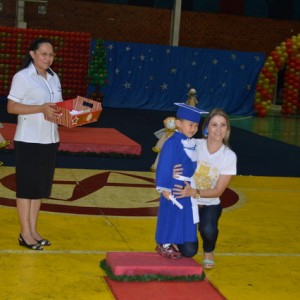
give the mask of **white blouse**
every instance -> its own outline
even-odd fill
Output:
[[[28,105],[40,105],[46,103],[52,102],[54,103],[62,101],[62,94],[60,81],[56,73],[51,70],[53,75],[47,74],[47,80],[38,74],[32,62],[28,67],[16,73],[13,78],[8,98],[16,102]],[[14,140],[32,143],[40,143],[42,144],[55,143],[59,142],[58,126],[55,123],[45,120],[43,113],[34,113],[36,114],[18,115],[18,123],[15,135]]]

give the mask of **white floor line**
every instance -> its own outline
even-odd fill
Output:
[[[300,257],[300,253],[215,253],[215,256],[236,256],[261,257]]]
[[[92,250],[49,250],[45,249],[41,251],[33,250],[0,250],[0,254],[70,254],[85,255],[89,254],[96,255],[103,255],[107,253],[108,252],[134,252],[129,250],[125,251],[114,251]],[[255,257],[300,257],[300,253],[220,253],[216,252],[215,255],[220,257],[225,256],[230,256],[235,257],[233,256]],[[198,253],[198,255],[202,255],[202,253]],[[142,251],[135,251],[138,252],[144,252]],[[143,251],[146,252],[152,252],[150,251]]]
[[[101,255],[105,254],[110,251],[92,250],[49,250],[43,249],[45,250],[0,250],[0,255],[3,254],[80,254],[78,255],[94,254]]]

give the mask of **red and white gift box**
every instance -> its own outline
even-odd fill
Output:
[[[80,126],[85,124],[92,123],[98,121],[100,115],[102,111],[101,103],[90,99],[79,96],[76,98],[56,103],[57,110],[62,115],[54,120],[45,117],[45,119],[70,128]]]

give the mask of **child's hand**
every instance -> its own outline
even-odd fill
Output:
[[[174,166],[173,169],[173,178],[177,178],[179,175],[183,175],[182,174],[183,169],[181,164],[178,164]]]
[[[169,197],[171,193],[168,191],[164,191],[166,190],[162,191],[162,193],[163,197],[167,199],[168,200],[170,200]]]

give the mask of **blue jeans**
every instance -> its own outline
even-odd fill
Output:
[[[221,203],[220,205],[203,206],[199,208],[200,224],[199,222],[198,227],[203,243],[203,248],[204,252],[212,252],[215,248],[219,230],[218,229],[218,221],[221,215],[222,211]],[[186,242],[183,244],[177,244],[179,250],[184,257],[192,257],[197,254],[198,250],[198,239],[194,242]]]
[[[187,257],[192,257],[196,255],[198,251],[198,240],[194,241],[196,242],[186,242],[183,244],[177,244],[177,246],[179,250],[182,255],[182,256]]]
[[[199,207],[200,224],[199,222],[198,227],[198,228],[203,241],[203,248],[204,252],[210,252],[214,251],[219,232],[218,227],[218,221],[222,213],[222,209],[221,204],[216,205],[206,206]]]

